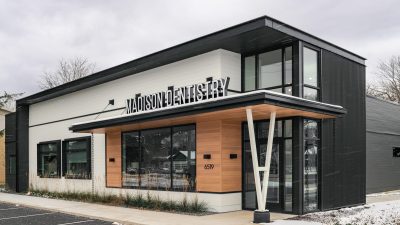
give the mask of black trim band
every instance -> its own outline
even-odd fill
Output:
[[[96,115],[101,113],[105,113],[125,109],[124,107],[119,107],[121,108],[112,109],[99,112],[87,114],[74,117],[71,117],[63,119],[47,122],[33,125],[29,126],[29,128],[36,127],[36,126],[40,126],[54,123],[61,122],[69,120],[76,119],[89,116]]]
[[[339,116],[345,114],[346,110],[343,108],[339,108],[321,103],[317,102],[309,101],[299,98],[266,92],[256,92],[254,93],[225,99],[221,99],[217,101],[207,102],[208,101],[198,104],[162,110],[150,113],[146,113],[132,116],[127,116],[105,120],[94,121],[87,123],[73,125],[69,129],[74,132],[85,131],[93,129],[121,125],[130,123],[143,122],[158,119],[164,119],[201,113],[213,111],[217,110],[230,109],[238,107],[242,107],[260,104],[267,104],[296,109],[318,113]]]

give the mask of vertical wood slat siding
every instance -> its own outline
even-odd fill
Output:
[[[109,187],[122,187],[122,174],[121,163],[122,159],[121,152],[121,133],[119,132],[114,132],[110,133],[107,133],[106,138],[106,186]],[[109,159],[114,157],[115,161],[110,163]]]
[[[202,192],[228,192],[241,191],[242,158],[241,137],[241,121],[229,122],[219,120],[217,121],[198,122],[196,125],[196,129],[197,173],[197,185],[196,190]],[[204,169],[205,164],[214,164],[214,169],[208,170]],[[211,159],[203,159],[204,154],[211,154]],[[237,159],[230,159],[230,154],[237,154]]]
[[[242,146],[241,121],[232,122],[219,120],[215,121],[198,122],[196,125],[196,173],[197,183],[196,190],[202,192],[230,192],[241,191],[242,161]],[[121,132],[111,132],[106,134],[106,183],[107,187],[122,187],[122,176],[121,163],[122,159],[121,152]],[[214,164],[214,168],[208,170],[204,168],[205,164]],[[211,159],[203,159],[204,154],[211,154]],[[230,159],[230,154],[237,154],[237,159]],[[116,162],[110,162],[109,158],[114,158]]]

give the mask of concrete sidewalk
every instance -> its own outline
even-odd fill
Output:
[[[195,216],[172,213],[160,212],[153,211],[103,205],[71,201],[51,199],[16,194],[2,193],[0,191],[0,202],[5,202],[62,212],[80,216],[84,216],[93,218],[100,219],[127,224],[158,225],[185,225],[189,224],[194,225],[203,225],[206,223],[216,225],[247,225],[254,224],[251,222],[252,216],[252,211],[240,211],[202,216]],[[271,213],[271,220],[277,221],[272,224],[305,224],[300,221],[281,221],[294,216],[292,215],[275,213]]]

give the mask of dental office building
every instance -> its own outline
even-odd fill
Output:
[[[6,158],[7,162],[7,184],[10,189],[22,192],[30,188],[54,191],[78,191],[117,194],[146,192],[164,199],[182,200],[185,196],[205,201],[211,211],[222,212],[257,208],[247,112],[249,108],[253,119],[258,161],[265,162],[270,115],[277,114],[274,129],[267,201],[267,208],[272,211],[299,214],[356,205],[365,203],[366,177],[365,58],[272,18],[264,16],[137,59],[71,82],[18,100],[16,113],[7,116]]]

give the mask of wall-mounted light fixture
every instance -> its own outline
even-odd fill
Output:
[[[237,158],[237,154],[230,154],[230,159],[236,159]]]
[[[211,159],[211,154],[204,154],[203,157],[203,159]]]

